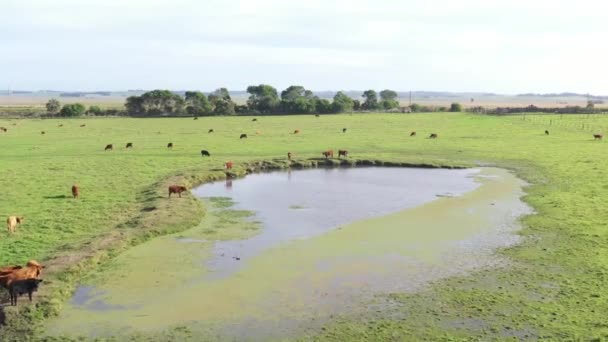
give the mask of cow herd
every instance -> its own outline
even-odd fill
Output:
[[[6,289],[9,293],[11,305],[16,307],[18,297],[27,293],[31,303],[32,300],[32,294],[38,290],[38,286],[42,282],[41,275],[42,269],[45,267],[34,260],[31,260],[24,266],[17,265],[0,267],[0,286]]]

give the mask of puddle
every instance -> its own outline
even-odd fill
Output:
[[[107,271],[86,287],[80,288],[58,318],[49,321],[46,332],[51,335],[88,336],[127,335],[133,333],[150,333],[186,325],[197,341],[203,336],[215,336],[219,339],[262,340],[297,336],[317,328],[336,314],[348,312],[364,312],[378,294],[419,290],[433,281],[484,267],[503,267],[509,262],[495,254],[495,249],[518,243],[517,218],[532,211],[520,200],[524,183],[505,170],[490,168],[463,170],[444,170],[384,168],[357,168],[328,170],[307,170],[284,173],[256,174],[234,181],[228,189],[223,182],[204,185],[193,191],[206,202],[220,204],[197,228],[171,236],[160,237],[132,249],[117,257]],[[221,215],[230,211],[250,210],[255,214],[246,220],[259,221],[263,228],[251,238],[239,240],[231,227],[240,224]],[[213,231],[221,241],[214,241],[202,232]],[[218,202],[218,197],[230,197],[234,202],[224,199]]]

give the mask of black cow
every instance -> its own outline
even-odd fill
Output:
[[[206,150],[201,150],[201,154],[204,158],[205,156],[210,157],[210,153]]]
[[[241,139],[247,138],[247,134],[241,134],[240,136],[240,140]]]

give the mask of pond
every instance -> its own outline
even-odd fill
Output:
[[[201,225],[183,233],[153,239],[118,256],[106,270],[80,287],[58,318],[49,322],[47,332],[52,335],[104,336],[157,331],[186,326],[196,336],[215,336],[219,338],[260,339],[290,337],[313,331],[336,315],[363,312],[371,306],[382,313],[379,296],[396,292],[417,291],[433,281],[487,267],[505,267],[509,261],[495,253],[496,249],[517,243],[518,218],[531,210],[520,200],[524,183],[506,170],[491,168],[464,169],[460,170],[401,168],[340,168],[254,174],[242,179],[206,184],[192,191],[211,208]],[[216,239],[208,239],[209,232],[216,232]],[[244,228],[236,232],[232,226]]]

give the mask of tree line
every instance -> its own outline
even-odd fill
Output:
[[[405,107],[400,107],[397,91],[387,89],[377,92],[371,89],[363,92],[360,99],[353,99],[341,91],[337,92],[331,101],[317,96],[311,91],[297,85],[290,86],[279,93],[275,87],[265,84],[247,86],[248,99],[245,104],[240,105],[234,102],[227,88],[220,88],[208,94],[198,91],[186,91],[183,95],[167,90],[153,90],[138,96],[131,96],[126,99],[124,112],[119,114],[117,110],[103,110],[93,105],[87,109],[81,104],[72,104],[61,106],[57,100],[51,99],[47,104],[47,114],[60,116],[101,115],[160,116],[198,116],[260,114],[322,114],[369,111],[387,111],[410,112],[435,111],[461,111],[462,107],[455,102],[450,108],[437,108],[423,107],[415,104]]]

